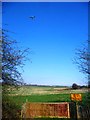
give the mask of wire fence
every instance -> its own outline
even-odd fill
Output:
[[[90,107],[88,106],[80,106],[79,110],[80,108],[80,116],[82,120],[90,120]]]

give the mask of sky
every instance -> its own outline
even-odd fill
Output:
[[[24,67],[24,72],[22,72],[22,77],[23,75],[24,82],[31,84],[46,85],[66,85],[70,86],[74,83],[76,83],[80,85],[86,84],[87,82],[84,75],[80,73],[78,68],[76,64],[73,63],[73,59],[75,58],[75,54],[76,50],[74,49],[80,48],[83,43],[88,39],[88,3],[86,2],[6,2],[8,3],[3,3],[3,15],[2,13],[3,21],[3,27],[13,32],[10,34],[12,38],[16,39],[20,48],[20,49],[25,48],[30,48],[32,52],[28,56],[31,60],[32,62],[27,61],[25,66]],[[35,16],[35,19],[28,18],[31,16]]]

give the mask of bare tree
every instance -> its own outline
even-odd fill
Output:
[[[16,85],[21,84],[23,79],[22,80],[21,72],[17,69],[20,68],[18,67],[23,68],[24,63],[27,59],[27,55],[29,51],[29,49],[28,48],[23,50],[17,47],[17,41],[15,40],[10,39],[9,35],[7,35],[8,31],[6,30],[2,30],[2,35],[0,37],[0,44],[1,48],[0,53],[0,57],[2,57],[2,82],[5,84]]]
[[[19,71],[21,67],[21,70],[23,70],[23,67],[26,60],[29,60],[27,56],[30,51],[28,48],[23,50],[24,49],[20,49],[20,47],[18,47],[17,41],[12,39],[11,36],[8,35],[8,33],[11,34],[8,31],[3,29],[4,30],[0,30],[3,33],[0,36],[0,59],[1,57],[0,61],[1,65],[0,71],[2,74],[0,80],[1,80],[3,84],[2,89],[3,93],[2,91],[2,116],[3,120],[5,118],[9,118],[11,119],[16,118],[20,118],[20,112],[18,112],[19,106],[18,108],[18,104],[13,101],[10,98],[9,100],[8,91],[8,87],[11,90],[15,85],[15,88],[17,88],[16,86],[21,85],[23,82],[22,73],[21,75],[22,71],[21,72]]]
[[[90,88],[90,41],[87,41],[87,44],[82,47],[83,48],[76,49],[76,53],[74,54],[76,54],[76,58],[74,59],[74,63],[77,64],[78,67],[80,72],[81,72],[87,75],[88,77],[88,85]]]

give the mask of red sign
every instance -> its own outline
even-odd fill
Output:
[[[24,109],[22,109],[22,117],[25,118],[34,118],[43,117],[47,117],[56,118],[54,117],[63,118],[70,118],[69,107],[69,103],[65,102],[63,103],[27,103],[24,105]]]

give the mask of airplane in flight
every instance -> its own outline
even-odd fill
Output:
[[[33,19],[31,20],[35,19],[35,16],[30,16],[29,18]]]

